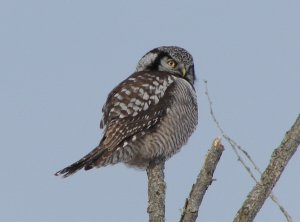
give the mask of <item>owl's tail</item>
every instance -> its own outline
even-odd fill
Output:
[[[102,147],[98,146],[85,156],[76,162],[65,168],[61,170],[60,170],[53,175],[57,176],[61,176],[65,178],[73,174],[79,170],[80,170],[83,168],[86,170],[92,169],[95,165],[91,163],[95,161],[95,159],[101,158],[104,152],[105,154],[106,149],[102,149]]]

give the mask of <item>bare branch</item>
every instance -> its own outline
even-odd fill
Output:
[[[257,172],[262,176],[262,172],[252,158],[248,152],[244,149],[235,141],[227,135],[220,125],[213,111],[212,106],[212,101],[209,95],[207,82],[208,81],[204,80],[205,88],[205,93],[207,97],[209,104],[210,113],[217,127],[221,133],[223,137],[230,145],[237,156],[239,161],[243,166],[246,170],[252,179],[257,183],[258,181],[251,169],[246,163],[244,160],[244,158],[240,155],[239,151],[241,152],[252,165]],[[288,212],[285,209],[279,202],[277,197],[271,192],[270,197],[272,200],[279,208],[282,212],[286,218],[287,222],[292,222],[292,219]]]
[[[278,148],[273,151],[272,157],[268,166],[262,175],[259,184],[258,182],[248,195],[243,205],[238,212],[235,218],[234,222],[249,222],[253,221],[257,213],[261,208],[265,201],[267,199],[276,183],[279,179],[284,169],[287,165],[290,159],[296,151],[300,143],[300,114],[296,121],[290,130],[286,134],[281,144]]]
[[[196,183],[192,187],[191,191],[188,198],[186,200],[181,217],[180,222],[192,222],[196,221],[198,215],[198,211],[203,198],[208,187],[212,183],[213,179],[213,174],[215,170],[224,149],[222,144],[220,138],[214,140],[211,148],[209,150],[205,160],[204,164],[197,177]]]
[[[166,185],[164,179],[164,168],[165,162],[163,161],[155,161],[157,162],[153,162],[148,166],[147,170],[148,182],[148,207],[147,211],[149,215],[149,222],[164,222],[165,220],[165,199]]]

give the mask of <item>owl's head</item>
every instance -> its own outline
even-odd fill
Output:
[[[145,54],[140,60],[137,66],[136,71],[147,71],[145,70],[154,71],[162,71],[167,72],[185,79],[193,85],[195,80],[195,76],[193,59],[190,53],[184,49],[176,46],[163,46],[154,49]]]

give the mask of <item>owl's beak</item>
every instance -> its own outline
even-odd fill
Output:
[[[187,73],[186,67],[183,65],[181,69],[183,77],[185,77]]]

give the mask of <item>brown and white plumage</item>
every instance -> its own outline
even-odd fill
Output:
[[[67,167],[57,172],[55,175],[62,175],[66,177],[83,168],[88,170],[94,167],[99,167],[122,162],[130,166],[144,168],[148,166],[149,162],[155,160],[156,158],[167,159],[175,153],[185,144],[197,125],[197,107],[196,94],[193,86],[195,78],[192,56],[184,49],[172,46],[170,47],[160,47],[152,50],[145,55],[139,62],[135,73],[130,76],[113,89],[109,95],[103,109],[103,117],[99,126],[104,129],[104,134],[98,146],[88,154],[78,161]]]

